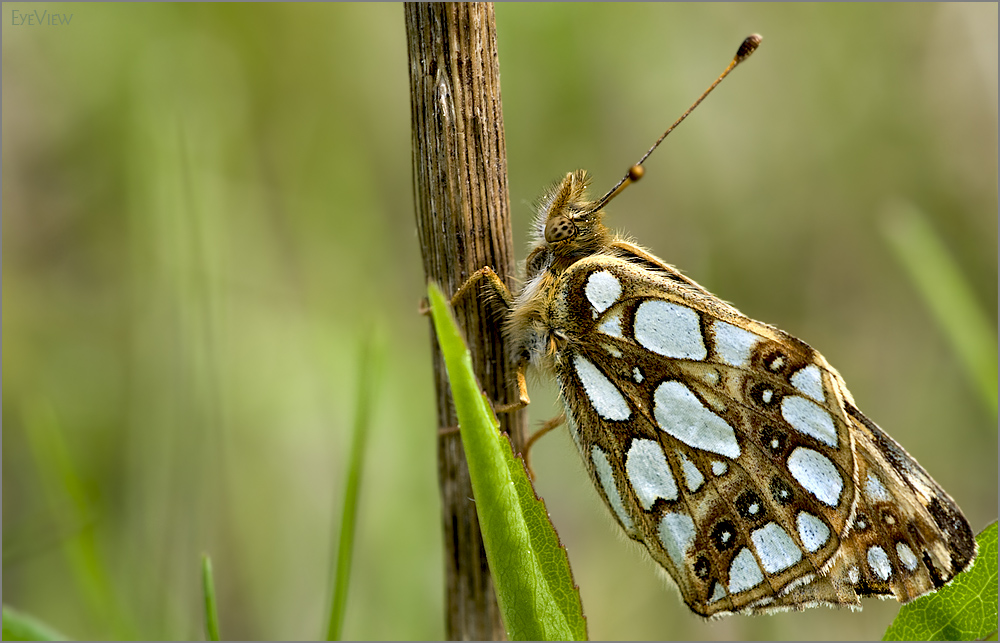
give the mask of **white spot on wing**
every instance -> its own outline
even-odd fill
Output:
[[[830,531],[826,524],[819,518],[806,512],[800,512],[796,518],[796,526],[801,541],[808,552],[813,553],[819,550],[827,541],[830,535]]]
[[[657,442],[646,439],[634,439],[628,452],[626,462],[626,471],[635,493],[644,509],[649,511],[657,498],[663,498],[667,500],[673,500],[677,498],[677,487],[661,446]]]
[[[684,564],[685,553],[694,541],[695,533],[694,522],[687,514],[666,512],[660,522],[658,533],[660,540],[670,557],[678,568],[682,568]]]
[[[763,575],[757,563],[749,549],[744,547],[733,559],[729,572],[729,592],[733,594],[747,590],[752,588],[759,584],[763,581]]]
[[[621,285],[618,279],[608,271],[602,270],[591,273],[586,282],[585,293],[587,298],[598,313],[605,311],[618,299],[622,291]]]
[[[719,461],[713,461],[711,465],[712,467],[713,474],[717,476],[721,476],[727,472],[728,466],[725,462]]]
[[[734,459],[740,456],[741,450],[732,427],[720,417],[707,409],[693,393],[681,382],[669,380],[659,384],[654,394],[654,417],[662,430],[692,447],[708,451]]]
[[[681,461],[682,472],[684,473],[686,487],[693,493],[697,491],[704,481],[704,477],[694,463],[682,452],[678,449],[677,453]]]
[[[781,408],[783,418],[795,429],[818,440],[823,443],[834,448],[838,447],[838,440],[835,426],[832,418],[828,412],[813,402],[803,397],[797,396],[787,396],[782,399]]]
[[[799,370],[792,375],[790,380],[793,386],[801,392],[819,402],[824,402],[824,396],[822,378],[819,368],[814,363]]]
[[[865,492],[870,500],[878,502],[887,502],[891,501],[891,497],[879,478],[870,471],[867,474],[865,485]]]
[[[640,383],[644,380],[642,373],[638,367],[633,367],[633,377],[636,383]]]
[[[621,326],[621,319],[620,312],[616,312],[608,315],[603,322],[599,325],[598,330],[603,333],[614,337],[623,338]]]
[[[627,531],[632,532],[633,524],[625,509],[620,495],[614,480],[611,466],[606,455],[596,444],[592,449],[591,455],[602,487],[612,508]]]
[[[891,563],[885,551],[880,546],[873,546],[868,549],[867,557],[868,565],[872,570],[881,580],[885,581],[892,575],[892,568]]]
[[[608,378],[591,362],[579,354],[573,354],[573,363],[588,397],[598,414],[605,419],[618,421],[627,420],[631,414],[630,408],[622,394]]]
[[[790,455],[787,461],[788,468],[793,477],[807,490],[823,503],[833,507],[837,506],[844,483],[836,467],[833,462],[818,452],[804,447],[797,447]]]
[[[852,584],[857,584],[860,579],[860,572],[857,566],[852,566],[848,571],[848,578]]]
[[[720,600],[725,597],[725,591],[721,583],[715,583],[715,587],[712,595],[708,602],[708,603],[712,603]]]
[[[765,570],[770,574],[774,574],[784,570],[800,561],[802,557],[802,552],[788,533],[775,522],[769,522],[751,533],[751,538],[758,556]]]
[[[918,560],[913,552],[908,545],[900,541],[896,546],[897,553],[900,560],[906,569],[912,572],[917,568]]]
[[[690,308],[661,300],[654,299],[643,302],[635,312],[634,325],[634,334],[637,342],[652,352],[672,358],[702,360],[708,355],[702,337],[698,314]]]
[[[762,338],[743,329],[717,319],[713,324],[715,339],[715,349],[722,361],[733,366],[744,367],[749,366],[750,353],[754,347]]]

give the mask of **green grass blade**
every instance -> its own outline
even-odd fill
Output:
[[[515,458],[508,440],[498,432],[499,424],[476,380],[469,355],[445,298],[438,287],[431,284],[428,290],[436,332],[447,368],[472,484],[480,526],[504,624],[510,640],[582,640],[587,633],[578,591],[574,585],[566,554],[549,519],[543,503],[535,495],[522,462]]]
[[[973,566],[938,591],[920,598],[902,607],[898,615],[885,633],[883,640],[980,640],[996,636],[998,619],[998,529],[995,521],[977,536],[979,552]]]
[[[336,571],[334,576],[330,610],[326,638],[331,641],[340,640],[342,632],[349,584],[357,513],[357,508],[366,442],[370,430],[374,389],[381,376],[383,361],[383,354],[380,336],[375,330],[366,340],[363,347],[359,366],[358,393],[347,478],[345,488],[337,554]]]
[[[3,641],[22,640],[28,641],[35,640],[60,641],[67,639],[53,628],[33,617],[22,613],[4,604],[2,608],[2,637]]]
[[[207,639],[213,641],[220,641],[219,628],[219,624],[216,605],[214,582],[211,560],[207,554],[203,554],[202,559],[202,580],[205,610],[205,628]]]
[[[891,207],[883,219],[883,232],[897,258],[917,288],[926,304],[958,356],[971,382],[984,404],[996,418],[998,411],[998,343],[995,328],[977,303],[973,292],[953,259],[919,210],[912,205],[900,203]]]

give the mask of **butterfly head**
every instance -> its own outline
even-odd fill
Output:
[[[589,200],[585,191],[590,181],[585,171],[579,170],[569,174],[546,195],[541,204],[538,224],[540,233],[539,245],[543,246],[555,256],[572,257],[593,253],[605,243],[609,231],[601,223],[603,212],[599,209],[594,209],[595,203]]]

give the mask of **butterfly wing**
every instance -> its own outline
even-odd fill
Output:
[[[847,540],[853,555],[845,551],[829,574],[834,578],[856,579],[859,594],[891,594],[904,603],[942,586],[968,567],[976,555],[977,547],[972,529],[954,501],[900,445],[849,403],[847,409],[853,423],[858,461],[858,499]],[[838,568],[847,572],[838,574]]]
[[[580,260],[562,274],[548,324],[556,335],[555,368],[573,435],[592,478],[628,535],[645,544],[651,556],[671,574],[690,608],[705,616],[736,611],[765,611],[818,604],[859,605],[859,595],[893,593],[905,601],[936,586],[933,577],[950,578],[959,563],[970,559],[963,529],[955,527],[958,554],[947,555],[949,538],[927,504],[937,497],[949,519],[968,527],[951,500],[900,447],[887,451],[891,439],[858,413],[839,375],[808,345],[777,329],[749,319],[643,250],[625,258],[602,256]],[[890,506],[897,513],[895,526],[880,524],[863,533],[856,515],[883,515]],[[867,483],[870,473],[884,491]]]

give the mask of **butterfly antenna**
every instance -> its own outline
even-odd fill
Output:
[[[598,202],[590,211],[595,212],[601,209],[628,186],[642,178],[644,171],[642,164],[660,144],[721,82],[736,66],[748,58],[757,48],[761,42],[762,38],[759,34],[752,34],[745,39],[740,46],[734,58],[723,72],[681,116],[664,132],[638,162],[632,166],[618,184],[603,197]]]

